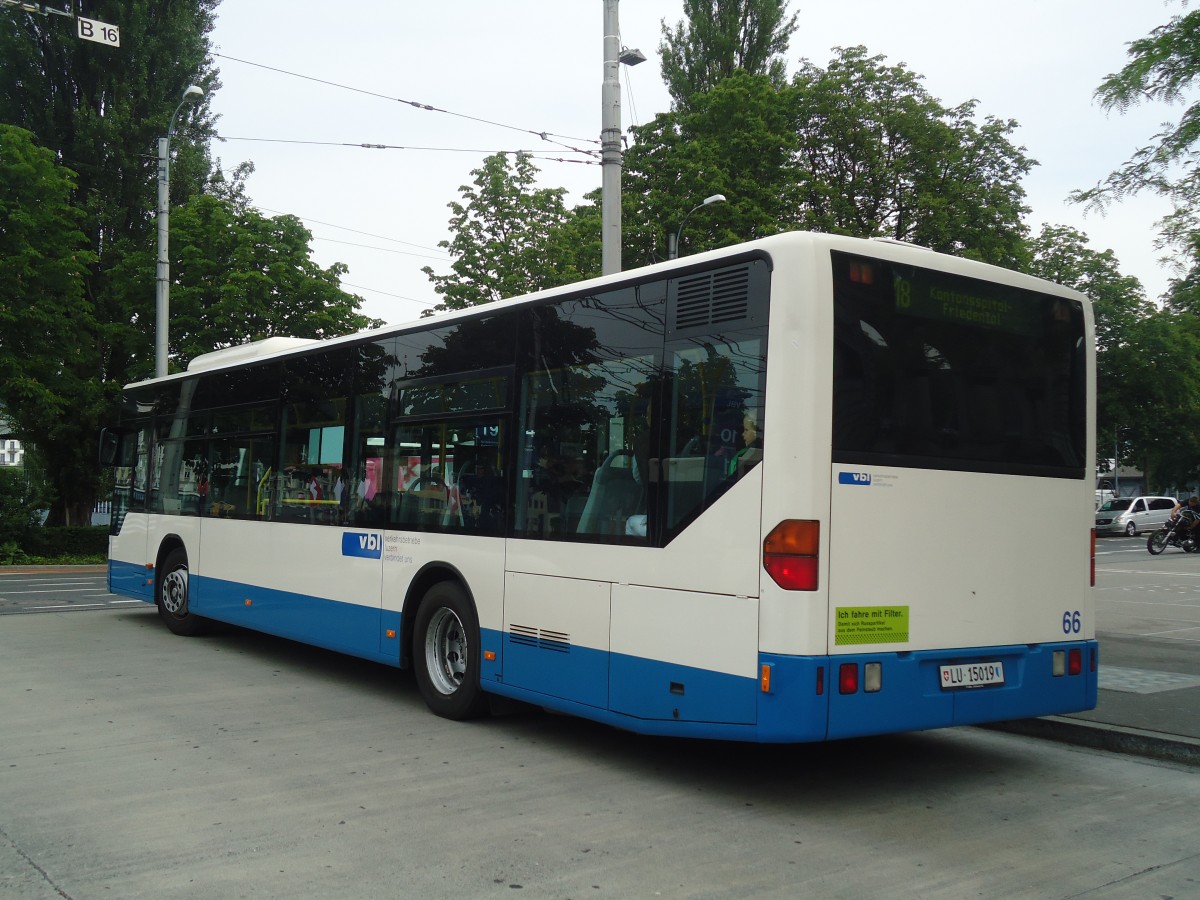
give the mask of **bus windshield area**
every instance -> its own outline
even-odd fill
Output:
[[[834,251],[834,461],[1082,479],[1085,467],[1087,407],[1084,320],[1081,304],[1074,300],[932,270]]]

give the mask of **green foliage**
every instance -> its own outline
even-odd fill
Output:
[[[96,378],[96,307],[86,289],[87,266],[96,258],[79,226],[85,215],[71,204],[74,176],[57,162],[53,152],[37,145],[32,135],[24,129],[0,124],[0,239],[0,373],[0,399],[17,437],[39,447],[58,496],[70,496],[74,482],[92,482],[98,469],[93,455],[81,446],[79,433],[97,429],[108,411],[111,395]],[[89,513],[94,496],[87,503]]]
[[[564,203],[565,188],[536,188],[537,171],[527,154],[516,154],[510,164],[508,154],[500,153],[485,158],[481,167],[472,171],[474,181],[459,188],[462,200],[447,204],[454,214],[449,221],[453,239],[439,243],[455,258],[449,275],[437,275],[430,266],[422,269],[444,300],[435,310],[461,309],[578,280],[581,274],[572,262],[574,254],[560,252],[569,248],[572,222]]]
[[[796,207],[794,160],[797,144],[785,96],[766,76],[737,72],[693,100],[690,108],[660,115],[644,126],[633,129],[637,140],[626,155],[623,216],[626,232],[626,258],[644,263],[666,257],[667,233],[676,231],[685,215],[705,197],[721,192],[728,202],[705,208],[689,218],[681,240],[681,254],[692,253],[776,233],[792,223]]]
[[[1127,344],[1109,351],[1109,378],[1104,387],[1110,402],[1111,422],[1120,429],[1118,433],[1123,445],[1129,448],[1133,460],[1140,463],[1150,484],[1164,487],[1194,483],[1200,475],[1200,456],[1196,450],[1196,434],[1200,432],[1200,321],[1193,316],[1162,309],[1141,320],[1129,331]]]
[[[1160,221],[1160,245],[1175,248],[1181,269],[1194,270],[1200,258],[1200,156],[1196,153],[1200,137],[1200,101],[1189,103],[1176,123],[1165,123],[1151,143],[1136,150],[1124,164],[1092,188],[1075,192],[1071,199],[1102,209],[1128,196],[1147,191],[1161,195],[1173,204],[1173,212]],[[1200,10],[1176,16],[1128,46],[1129,63],[1118,72],[1108,76],[1094,93],[1103,108],[1123,113],[1141,102],[1179,103],[1200,81]],[[1193,271],[1186,280],[1196,280]]]
[[[684,18],[672,28],[661,22],[663,39],[659,47],[663,79],[672,98],[674,110],[687,109],[696,98],[712,89],[722,80],[740,71],[753,75],[766,75],[776,86],[782,86],[786,76],[784,58],[791,36],[797,28],[797,14],[787,15],[788,0],[684,0]]]
[[[69,560],[94,561],[97,557],[103,559],[107,553],[109,529],[105,526],[81,526],[77,527],[47,528],[34,528],[20,546],[30,560],[65,562]]]
[[[310,257],[311,233],[296,216],[281,215],[268,219],[254,208],[209,194],[195,196],[171,216],[172,273],[177,282],[171,292],[171,323],[170,340],[172,357],[186,360],[215,349],[279,334],[324,339],[381,324],[356,313],[361,300],[342,291],[337,278],[347,270],[341,263],[322,270]]]
[[[1072,227],[1044,225],[1040,233],[1030,244],[1032,259],[1028,269],[1031,274],[1070,287],[1087,295],[1093,302],[1096,325],[1096,344],[1100,354],[1125,342],[1136,323],[1153,311],[1137,278],[1121,274],[1119,263],[1111,249],[1098,252],[1089,248],[1087,236]]]
[[[27,477],[24,471],[4,468],[0,470],[0,545],[11,545],[19,547],[26,545],[32,533],[39,528],[40,510],[45,509],[45,493],[36,480]]]

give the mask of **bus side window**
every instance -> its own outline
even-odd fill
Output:
[[[699,514],[762,460],[765,327],[713,338],[698,346],[692,341],[682,341],[670,356],[673,377],[665,440],[668,453],[660,467],[666,531],[671,534]]]

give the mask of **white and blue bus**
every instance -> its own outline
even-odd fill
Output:
[[[1020,274],[898,243],[796,232],[523,297],[324,342],[277,338],[199,356],[181,373],[128,386],[113,448],[118,466],[109,562],[110,590],[152,603],[172,632],[194,635],[213,619],[412,670],[433,712],[454,719],[481,714],[494,694],[644,733],[768,742],[813,741],[1077,711],[1096,705],[1098,648],[1094,635],[1094,349],[1091,305],[1079,293]],[[1033,505],[1040,510],[1036,529],[1023,518]]]

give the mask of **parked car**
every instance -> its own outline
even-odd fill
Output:
[[[1140,531],[1153,530],[1165,523],[1178,502],[1173,497],[1156,496],[1139,496],[1135,497],[1121,497],[1105,501],[1095,512],[1095,529],[1097,534],[1123,534],[1135,537]]]

